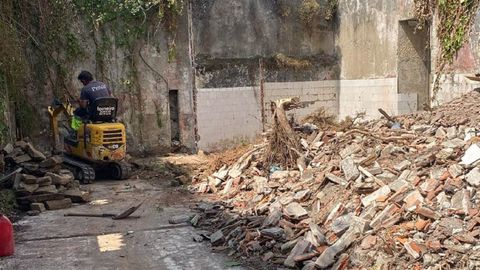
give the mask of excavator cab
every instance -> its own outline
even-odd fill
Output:
[[[118,106],[118,102],[116,98],[110,97],[102,97],[95,100],[88,108],[88,118],[82,119],[82,123],[76,131],[71,131],[69,136],[66,136],[63,141],[64,166],[71,170],[78,179],[85,183],[89,183],[99,176],[106,178],[121,179],[125,179],[129,177],[130,173],[130,167],[124,160],[126,156],[126,135],[125,126],[121,123],[117,122],[116,117]],[[68,100],[60,105],[49,107],[54,143],[55,147],[58,147],[60,138],[58,128],[58,116],[62,111],[71,122],[73,118],[73,108]]]

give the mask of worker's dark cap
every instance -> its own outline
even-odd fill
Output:
[[[78,78],[78,80],[84,81],[88,81],[88,82],[93,80],[93,75],[88,71],[84,71],[86,70],[82,71],[81,71],[77,78]]]

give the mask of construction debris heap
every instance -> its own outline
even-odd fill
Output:
[[[265,152],[272,150],[268,141],[254,147],[231,166],[225,166],[210,176],[196,182],[193,187],[196,192],[213,193],[224,203],[204,204],[198,206],[202,213],[192,219],[192,225],[209,227],[211,244],[220,247],[228,247],[242,255],[256,255],[273,264],[282,264],[287,267],[305,269],[366,269],[443,269],[448,268],[475,269],[480,266],[480,252],[478,244],[480,229],[479,193],[480,179],[479,115],[480,93],[472,92],[431,112],[424,112],[398,117],[401,129],[384,119],[358,124],[343,132],[323,130],[297,134],[301,148],[295,168],[286,164],[269,164],[265,171]]]
[[[46,210],[54,210],[72,207],[72,203],[80,203],[89,201],[89,193],[80,190],[80,182],[75,180],[73,174],[68,170],[62,169],[62,156],[52,156],[48,157],[44,154],[36,149],[32,144],[24,141],[19,141],[14,144],[7,144],[3,149],[1,155],[1,167],[3,171],[9,172],[0,180],[0,184],[4,187],[13,188],[17,197],[17,202],[22,209],[29,210],[28,214],[35,215]]]

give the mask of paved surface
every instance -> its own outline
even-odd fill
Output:
[[[192,238],[196,230],[188,225],[168,225],[168,218],[172,216],[191,213],[184,198],[189,196],[170,188],[152,186],[147,181],[135,180],[136,181],[100,182],[89,186],[94,200],[89,204],[79,205],[69,209],[46,212],[34,217],[26,217],[16,225],[16,252],[14,256],[0,260],[0,269],[50,270],[61,269],[154,269],[170,270],[193,269],[247,269],[240,267],[228,267],[234,262],[224,254],[212,253],[207,243],[195,243]],[[143,206],[133,214],[140,217],[123,220],[114,220],[107,218],[79,217],[63,217],[66,212],[91,212],[96,213],[109,212],[118,213],[145,199],[147,199]]]

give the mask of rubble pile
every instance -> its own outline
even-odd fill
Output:
[[[227,247],[241,255],[260,256],[264,261],[290,268],[309,269],[363,269],[367,267],[374,269],[413,269],[480,268],[480,246],[477,239],[480,234],[480,192],[480,147],[478,143],[480,93],[472,92],[431,112],[418,113],[395,118],[403,125],[400,129],[391,129],[391,123],[384,119],[358,124],[344,132],[316,130],[311,134],[301,134],[300,143],[303,149],[296,166],[286,169],[280,164],[267,164],[269,170],[265,170],[264,156],[268,143],[257,145],[231,166],[225,166],[193,187],[196,192],[213,193],[222,203],[198,204],[200,213],[190,221],[195,226],[208,228],[211,233],[208,237],[212,245],[218,248]]]
[[[17,198],[17,202],[20,207],[25,210],[30,210],[27,214],[35,215],[46,210],[53,210],[67,208],[71,207],[72,203],[80,203],[89,201],[89,193],[80,190],[80,182],[75,180],[73,174],[68,170],[62,169],[61,165],[63,160],[61,156],[52,156],[48,157],[38,150],[30,143],[19,141],[14,144],[7,144],[2,151],[1,156],[3,170],[9,172],[4,179],[6,183],[2,184],[13,189]]]

